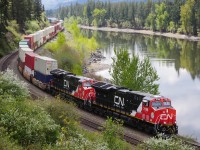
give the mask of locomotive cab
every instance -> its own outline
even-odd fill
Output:
[[[176,124],[176,111],[171,105],[171,101],[170,99],[159,96],[155,96],[153,99],[145,97],[144,96],[142,107],[142,119],[148,122],[155,124],[156,131],[160,132],[171,133],[177,133],[178,131]]]
[[[93,88],[92,89],[91,84],[95,83],[94,82],[94,80],[87,78],[80,78],[80,81],[79,79],[77,89],[74,93],[74,97],[75,96],[81,99],[86,100],[95,100],[95,92]]]

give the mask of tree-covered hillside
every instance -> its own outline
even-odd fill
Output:
[[[132,1],[120,2],[113,3],[110,1],[103,2],[101,1],[88,0],[86,4],[81,4],[77,3],[66,7],[61,7],[57,10],[56,15],[62,19],[66,17],[70,17],[73,16],[77,18],[79,22],[79,24],[91,26],[96,26],[100,27],[104,26],[111,27],[124,28],[143,29],[147,29],[155,31],[166,32],[175,32],[182,33],[190,35],[198,35],[198,31],[200,30],[200,0],[165,0],[161,1],[149,0],[140,2],[136,1]],[[48,12],[49,16],[53,14],[52,12]]]
[[[83,4],[87,2],[89,0],[80,0],[82,1],[78,0],[66,0],[68,1],[64,0],[42,0],[42,4],[45,6],[45,10],[57,9],[58,8],[61,6],[65,6],[69,5],[68,6],[72,4],[79,3]],[[106,2],[110,1],[111,2],[120,2],[124,1],[127,2],[131,0],[95,0],[97,1]],[[148,0],[135,0],[135,2],[145,2]]]
[[[0,57],[5,54],[10,50],[14,49],[16,44],[18,43],[21,37],[20,33],[24,34],[25,33],[30,33],[34,31],[32,30],[36,30],[45,26],[45,19],[43,4],[42,6],[41,0],[1,0],[0,3],[0,53]],[[28,32],[25,31],[29,30],[28,31]]]

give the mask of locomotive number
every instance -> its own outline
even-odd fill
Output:
[[[125,105],[124,100],[125,99],[118,96],[115,96],[114,98],[114,102],[117,106],[121,106],[119,105],[124,106]]]

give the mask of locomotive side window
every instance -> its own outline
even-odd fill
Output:
[[[166,107],[170,107],[171,106],[171,102],[167,101],[163,102],[163,105]]]
[[[91,87],[91,84],[88,82],[86,82],[82,84],[84,85],[82,86],[87,87]]]
[[[70,88],[69,87],[69,82],[66,80],[64,80],[64,87]]]
[[[143,106],[149,107],[147,106],[149,106],[149,102],[147,100],[143,100]]]

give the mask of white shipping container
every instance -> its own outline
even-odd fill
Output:
[[[50,33],[54,32],[54,26],[50,26]]]
[[[29,48],[20,48],[19,51],[19,57],[22,62],[25,62],[25,54],[28,53],[32,53],[34,51]]]
[[[34,70],[32,70],[28,67],[25,65],[24,69],[25,73],[27,73],[29,75],[33,75],[34,77]]]
[[[36,38],[37,34],[35,33],[30,35],[34,37],[33,39],[35,40],[33,42],[35,43],[37,41]]]
[[[22,48],[29,48],[29,46],[27,45],[19,45],[19,49]]]
[[[50,71],[51,71],[58,68],[57,60],[47,57],[43,56],[36,56],[35,59],[34,66],[36,71],[40,71],[39,72],[45,75],[50,75]]]

